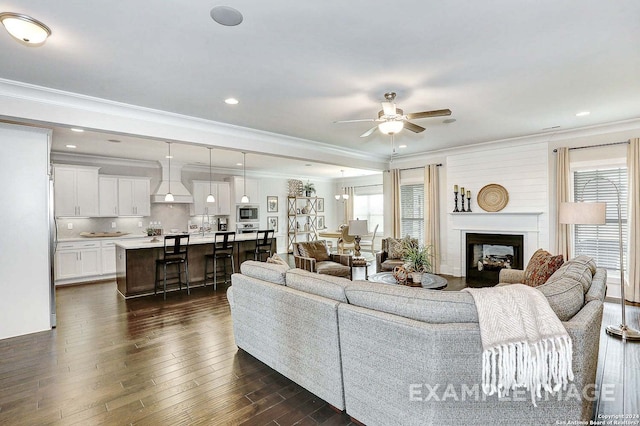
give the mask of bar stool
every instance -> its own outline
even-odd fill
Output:
[[[205,286],[209,275],[212,275],[213,283],[213,289],[217,290],[217,282],[218,260],[222,260],[223,272],[225,279],[224,283],[229,282],[226,280],[227,272],[227,259],[230,259],[232,273],[235,272],[234,263],[234,250],[235,232],[231,231],[219,232],[215,233],[215,241],[213,245],[213,253],[205,255],[205,271],[204,278]],[[213,267],[213,271],[209,272],[208,268],[210,259]]]
[[[166,295],[167,279],[177,278],[180,290],[182,289],[182,265],[184,268],[185,280],[188,294],[190,294],[188,270],[188,253],[189,235],[173,235],[164,237],[164,242],[163,259],[156,259],[156,269],[154,291],[156,295],[159,281],[158,276],[158,269],[162,266],[163,272],[162,284],[164,300],[166,300]],[[177,270],[175,274],[167,275],[167,268],[175,264]]]
[[[273,229],[269,230],[257,230],[256,245],[254,252],[254,260],[262,261],[262,255],[267,254],[269,258],[272,254],[271,248],[274,235],[274,230]]]

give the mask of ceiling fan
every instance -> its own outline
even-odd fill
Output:
[[[451,115],[451,110],[447,109],[435,110],[404,114],[402,109],[396,107],[395,101],[396,92],[389,92],[384,95],[385,99],[382,103],[382,110],[378,112],[378,118],[335,121],[335,123],[370,122],[379,122],[377,125],[363,133],[360,137],[366,137],[371,135],[376,129],[385,134],[396,134],[404,128],[418,134],[426,129],[409,121],[410,120]]]

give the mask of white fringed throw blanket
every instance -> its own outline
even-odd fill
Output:
[[[483,349],[482,364],[482,385],[484,394],[491,395],[497,392],[501,398],[517,388],[524,388],[530,392],[532,402],[536,406],[536,398],[541,398],[541,390],[544,389],[553,394],[573,380],[572,361],[572,342],[563,325],[549,305],[545,296],[535,288],[520,284],[488,288],[465,288],[473,297],[477,308]]]

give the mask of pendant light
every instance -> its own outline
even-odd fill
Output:
[[[207,204],[208,203],[213,203],[215,202],[215,198],[212,192],[212,159],[211,161],[212,148],[208,148],[209,150],[209,176],[210,192],[206,199]]]
[[[171,153],[170,142],[167,142],[168,146],[168,155],[167,157],[169,161],[168,162],[168,181],[169,179],[168,187],[168,191],[166,195],[165,196],[165,202],[172,202],[174,201],[174,197],[172,193],[171,192],[171,157],[172,159]]]
[[[244,190],[244,194],[241,199],[242,204],[243,203],[248,203],[250,202],[249,198],[246,194],[246,154],[247,153],[243,152],[243,176]]]
[[[337,194],[333,197],[337,200],[339,200],[342,198],[343,200],[347,200],[349,198],[349,194],[346,193],[346,188],[344,182],[344,170],[341,170],[342,176],[342,181],[343,193],[341,194]]]

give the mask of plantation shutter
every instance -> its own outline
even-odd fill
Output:
[[[615,188],[611,183],[601,179],[602,177],[611,181],[618,187],[620,194],[623,240],[623,251],[626,264],[627,232],[627,197],[628,191],[627,168],[617,168],[613,169],[606,169],[574,172],[574,192],[576,201],[595,202],[606,202],[606,225],[575,225],[575,251],[577,255],[586,255],[594,258],[597,265],[610,270],[620,270],[618,214],[617,208],[618,196]]]
[[[425,225],[424,220],[424,184],[410,184],[408,185],[401,185],[401,233],[403,237],[408,235],[418,240],[420,244],[424,244]]]

